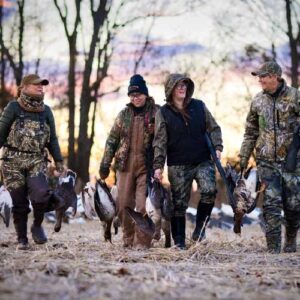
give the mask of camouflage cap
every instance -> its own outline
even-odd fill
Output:
[[[251,72],[252,75],[255,76],[264,76],[270,74],[277,74],[280,78],[282,74],[282,70],[278,63],[274,61],[270,61],[266,62],[256,71]]]
[[[46,79],[41,79],[38,75],[34,74],[27,74],[29,75],[25,75],[22,80],[20,86],[22,86],[30,84],[35,84],[48,85],[49,83],[50,82]]]

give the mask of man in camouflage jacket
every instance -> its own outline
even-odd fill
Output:
[[[166,81],[165,86],[166,104],[157,112],[155,123],[155,135],[153,144],[154,150],[154,158],[153,167],[155,171],[154,177],[161,181],[162,177],[162,171],[167,157],[168,172],[174,209],[174,215],[171,219],[172,236],[176,245],[181,249],[185,249],[185,215],[189,200],[192,182],[195,178],[201,195],[197,210],[196,225],[192,238],[196,241],[201,241],[205,236],[205,227],[209,220],[215,200],[216,190],[215,168],[210,156],[210,152],[205,139],[205,134],[207,131],[210,135],[218,157],[221,158],[221,151],[223,150],[221,130],[217,123],[203,102],[192,98],[194,90],[194,82],[189,78],[180,74],[170,74]]]
[[[103,180],[108,177],[110,168],[113,158],[115,159],[115,167],[117,171],[117,182],[118,194],[117,201],[118,215],[121,221],[122,226],[124,247],[128,247],[145,248],[149,246],[148,242],[143,234],[135,228],[130,217],[125,210],[125,207],[129,207],[143,214],[147,211],[145,209],[147,185],[146,181],[151,177],[153,154],[152,143],[154,132],[154,119],[158,106],[154,104],[154,99],[148,95],[148,89],[142,76],[135,75],[131,77],[128,89],[128,95],[131,101],[118,115],[110,132],[106,142],[104,153],[100,166],[100,176]]]
[[[24,77],[19,88],[18,99],[10,102],[5,108],[0,119],[0,147],[3,147],[1,172],[3,177],[4,184],[11,194],[13,205],[12,211],[14,224],[16,230],[18,243],[18,249],[25,250],[29,248],[27,234],[27,222],[29,210],[29,196],[33,209],[34,220],[31,230],[33,239],[36,243],[41,244],[46,242],[47,238],[41,225],[43,220],[44,212],[60,207],[59,200],[54,197],[48,186],[46,177],[47,157],[47,147],[55,161],[57,170],[61,173],[63,169],[62,158],[56,134],[54,119],[51,109],[43,102],[44,93],[43,86],[48,84],[48,80],[42,79],[33,73]]]
[[[284,216],[286,223],[286,236],[284,250],[286,252],[296,252],[296,238],[299,225],[300,209],[300,160],[298,155],[296,170],[288,173],[285,167],[287,152],[292,141],[294,129],[299,126],[300,116],[300,94],[297,89],[287,86],[285,81],[281,77],[282,71],[280,66],[275,61],[270,61],[263,64],[260,69],[251,74],[258,77],[263,90],[254,97],[247,117],[246,126],[244,137],[240,152],[240,160],[241,170],[247,167],[249,158],[254,149],[256,154],[256,161],[259,173],[260,180],[267,184],[264,194],[263,212],[266,225],[266,238],[268,251],[274,253],[279,253],[281,250],[281,225],[282,221],[281,214],[282,208],[284,211]]]

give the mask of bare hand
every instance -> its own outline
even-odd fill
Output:
[[[216,150],[216,155],[219,160],[221,160],[221,156],[222,152],[218,150]]]
[[[162,170],[160,169],[156,169],[154,172],[154,178],[161,182],[163,177],[162,174]]]

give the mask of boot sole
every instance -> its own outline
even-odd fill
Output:
[[[35,240],[33,239],[36,244],[43,244],[47,243],[47,240],[42,241],[38,240]]]

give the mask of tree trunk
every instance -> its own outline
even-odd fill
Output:
[[[69,133],[68,142],[68,167],[73,170],[77,169],[76,168],[75,151],[74,145],[75,147],[75,96],[76,80],[75,76],[76,58],[77,53],[76,46],[76,38],[72,37],[69,41],[69,48],[70,58],[69,62],[68,85],[68,106],[69,110],[68,129]]]
[[[291,85],[296,88],[300,87],[299,86],[299,65],[300,61],[299,57],[300,55],[297,48],[298,44],[300,41],[298,41],[298,37],[300,33],[298,31],[297,38],[294,38],[293,33],[293,28],[291,12],[291,0],[285,0],[286,4],[286,15],[287,25],[288,29],[286,33],[289,39],[289,43],[291,54]]]
[[[84,182],[89,181],[89,166],[92,144],[92,139],[88,136],[89,122],[89,115],[92,97],[91,94],[90,80],[92,72],[92,66],[94,59],[97,45],[99,41],[99,33],[100,29],[103,25],[107,17],[109,10],[105,8],[107,1],[100,1],[99,5],[96,11],[94,11],[92,5],[91,8],[93,19],[93,31],[88,54],[83,75],[83,79],[81,95],[80,100],[80,115],[79,134],[78,138],[77,161],[77,169],[76,169],[78,177]]]

